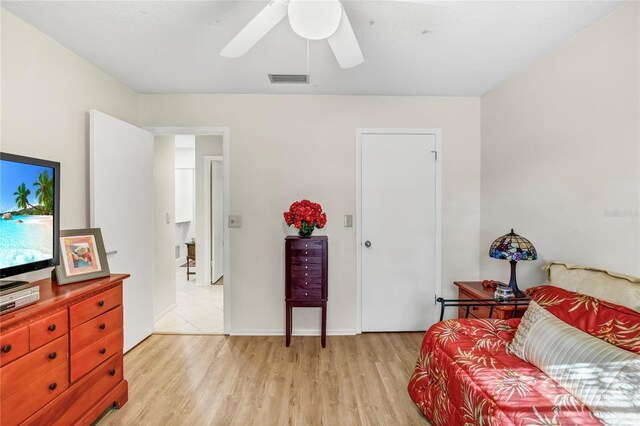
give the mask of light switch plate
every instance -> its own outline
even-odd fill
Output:
[[[228,221],[229,228],[241,228],[242,224],[242,220],[241,215],[230,215]]]
[[[349,227],[347,228],[353,227],[353,215],[344,215],[344,227]]]
[[[165,218],[166,224],[170,224],[171,222],[171,216],[169,212],[166,212],[165,214]]]

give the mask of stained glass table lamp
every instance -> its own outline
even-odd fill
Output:
[[[511,232],[497,238],[492,244],[489,251],[489,256],[495,259],[509,260],[511,265],[511,273],[509,286],[513,291],[516,297],[523,297],[525,294],[518,289],[516,277],[516,266],[518,261],[537,260],[537,253],[535,248],[529,240],[517,234],[511,228]]]

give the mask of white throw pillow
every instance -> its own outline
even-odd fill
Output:
[[[562,321],[532,300],[508,349],[512,353],[537,367],[587,406],[595,416],[606,424],[636,426],[640,425],[640,356],[615,346],[588,334]]]

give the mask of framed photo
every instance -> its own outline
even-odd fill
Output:
[[[60,230],[60,263],[55,269],[57,283],[60,285],[68,284],[91,279],[103,277],[110,275],[106,254],[100,228],[92,228],[88,229]]]

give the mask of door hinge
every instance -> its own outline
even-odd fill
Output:
[[[434,150],[430,151],[434,154],[434,157],[437,162],[438,159],[438,152]]]

